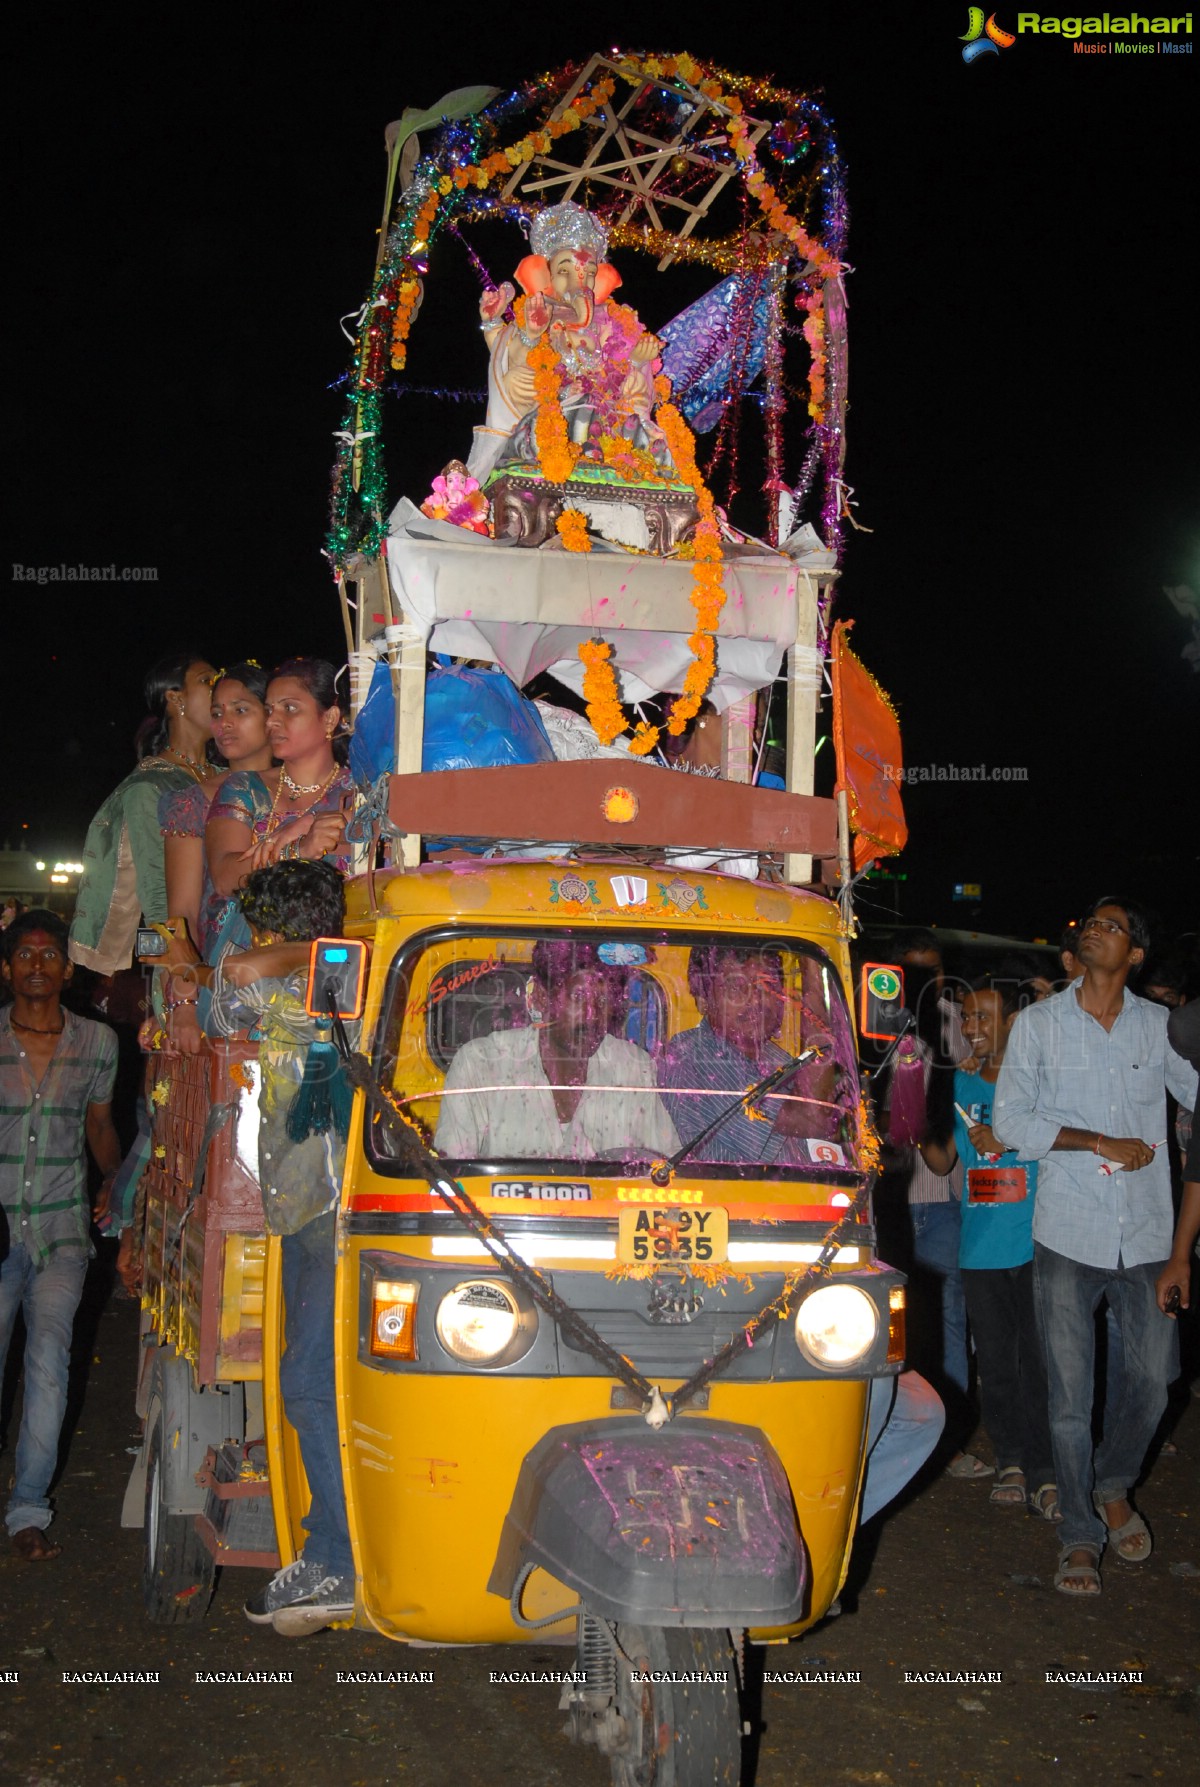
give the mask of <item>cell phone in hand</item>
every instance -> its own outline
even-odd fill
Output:
[[[1171,1285],[1165,1300],[1164,1313],[1169,1316],[1178,1315],[1181,1305],[1181,1292],[1179,1284]]]

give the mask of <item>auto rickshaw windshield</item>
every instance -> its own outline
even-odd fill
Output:
[[[851,1029],[835,969],[818,950],[787,941],[669,934],[481,930],[425,933],[411,941],[394,962],[375,1054],[376,1068],[424,1139],[459,1172],[556,1162],[590,1173],[624,1173],[686,1151],[689,1173],[777,1178],[856,1171],[858,1083]],[[410,1169],[383,1125],[368,1128],[370,1156],[380,1170],[404,1176]]]

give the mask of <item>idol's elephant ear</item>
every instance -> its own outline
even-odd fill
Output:
[[[608,263],[601,263],[598,268],[595,281],[594,296],[596,304],[604,302],[624,282],[615,267]]]
[[[531,254],[523,258],[516,269],[514,277],[525,294],[548,292],[551,288],[551,276],[548,262],[545,257]]]

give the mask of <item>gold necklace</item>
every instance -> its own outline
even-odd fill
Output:
[[[332,779],[337,767],[335,763],[334,772],[323,782],[319,780],[311,785],[304,785],[296,783],[290,776],[285,767],[281,767],[280,778],[281,787],[285,786],[293,796],[319,793],[327,786]]]
[[[168,746],[165,754],[175,757],[180,763],[190,769],[198,781],[203,782],[214,774],[219,773],[217,766],[210,764],[205,759],[197,760],[178,747]]]
[[[322,794],[328,789],[338,773],[339,766],[336,762],[326,781],[307,787],[302,787],[291,782],[285,770],[281,769],[280,778],[267,820],[266,836],[270,837],[280,826],[294,819],[304,817],[313,811]],[[306,808],[277,816],[277,809],[286,783],[291,792],[314,793],[317,798]]]

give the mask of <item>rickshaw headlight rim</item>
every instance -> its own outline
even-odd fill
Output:
[[[875,1301],[858,1286],[849,1284],[826,1285],[806,1297],[800,1306],[795,1319],[795,1337],[800,1350],[811,1363],[826,1369],[847,1369],[856,1365],[870,1352],[878,1333],[879,1317]]]
[[[438,1338],[445,1351],[461,1363],[480,1365],[496,1364],[509,1352],[522,1329],[521,1308],[511,1289],[500,1280],[488,1278],[460,1282],[443,1297],[438,1307],[435,1325]]]

